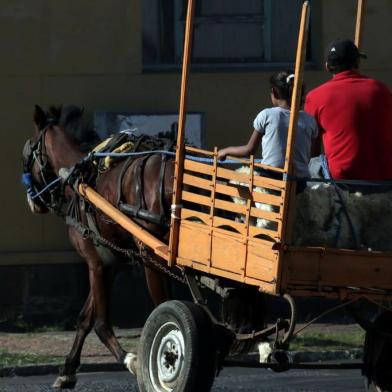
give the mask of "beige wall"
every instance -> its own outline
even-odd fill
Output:
[[[20,152],[25,139],[31,136],[33,107],[36,102],[42,105],[65,103],[80,104],[88,110],[126,110],[134,112],[172,112],[177,110],[179,86],[179,73],[143,73],[141,59],[141,0],[103,0],[94,2],[90,0],[0,0],[0,46],[2,53],[0,64],[0,110],[2,150],[0,161],[2,172],[2,184],[0,198],[0,263],[66,261],[74,260],[65,233],[65,226],[54,216],[34,216],[29,213],[20,181]],[[250,134],[253,116],[268,104],[268,79],[271,71],[252,70],[247,72],[205,72],[192,74],[189,102],[189,110],[205,113],[208,147],[244,142]],[[354,29],[356,0],[314,0],[314,34],[315,66],[305,74],[307,86],[311,88],[327,79],[328,75],[321,71],[322,57],[325,45],[336,37],[352,37]],[[363,47],[370,57],[363,65],[364,72],[392,86],[392,71],[391,30],[392,0],[369,0]]]

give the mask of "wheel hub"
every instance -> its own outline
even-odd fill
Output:
[[[160,346],[158,350],[158,362],[159,360],[158,370],[159,378],[164,382],[169,383],[174,381],[177,377],[181,368],[183,360],[183,338],[181,333],[178,329],[170,331],[167,335],[163,337]]]
[[[183,367],[185,356],[185,346],[183,334],[177,325],[173,322],[168,322],[159,329],[156,334],[151,348],[150,357],[150,379],[152,382],[156,391],[172,391],[181,372]]]

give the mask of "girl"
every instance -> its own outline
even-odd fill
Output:
[[[282,168],[284,167],[290,112],[291,99],[294,81],[294,76],[291,71],[278,73],[270,78],[271,96],[273,107],[262,110],[256,117],[253,123],[254,130],[247,144],[240,146],[235,146],[227,147],[218,151],[218,159],[225,160],[227,155],[238,157],[246,157],[255,153],[261,141],[262,157],[262,164]],[[309,177],[308,165],[311,155],[312,140],[316,139],[318,135],[318,130],[315,119],[303,111],[299,112],[298,124],[294,146],[294,175],[298,177]],[[279,178],[279,173],[271,172],[263,172],[262,175]]]

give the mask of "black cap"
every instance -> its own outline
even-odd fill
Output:
[[[355,44],[351,40],[347,39],[339,39],[332,42],[329,47],[327,53],[327,63],[332,66],[341,65],[354,65],[360,57],[367,58],[366,54],[360,52]]]

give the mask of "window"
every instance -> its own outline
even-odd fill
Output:
[[[221,65],[232,66],[248,64],[262,64],[289,63],[294,62],[300,14],[303,0],[197,0],[196,4],[192,56],[192,63],[212,66]],[[143,0],[143,64],[146,68],[167,65],[177,66],[181,64],[183,45],[187,0]]]

